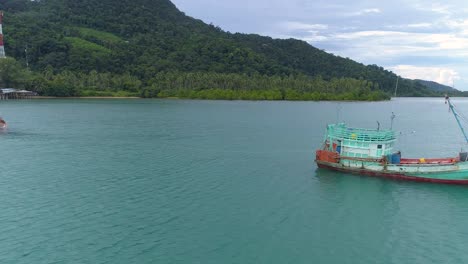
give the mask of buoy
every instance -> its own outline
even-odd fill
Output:
[[[419,161],[421,163],[425,163],[426,162],[425,158],[420,158]]]

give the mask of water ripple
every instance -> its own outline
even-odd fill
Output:
[[[335,103],[168,101],[65,101],[2,104],[2,112],[13,122],[7,134],[0,134],[4,157],[0,169],[0,211],[0,263],[326,263],[354,263],[356,258],[365,263],[426,263],[430,262],[461,263],[468,261],[465,222],[468,215],[466,188],[393,181],[315,170],[313,149],[321,143],[324,126],[335,117]],[[454,135],[445,110],[431,114],[431,120],[440,120],[442,128],[434,128],[433,133],[414,140],[405,140],[403,152],[417,156],[422,152],[443,154],[421,142],[433,141],[431,135],[438,136],[448,150]],[[366,125],[366,120],[378,120],[391,106],[386,103],[359,104],[343,103],[344,113],[363,113],[359,120],[347,117],[358,125]],[[398,102],[400,109],[408,114],[396,124],[400,130],[415,126],[428,129],[425,116],[409,114],[426,109],[426,101],[403,101]],[[127,119],[129,129],[123,129],[112,120]]]

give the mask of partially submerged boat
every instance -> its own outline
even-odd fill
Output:
[[[329,169],[337,171],[355,174],[425,182],[431,182],[457,184],[468,184],[468,153],[462,151],[457,157],[439,158],[402,158],[400,152],[394,151],[394,146],[397,139],[397,133],[391,130],[352,128],[343,123],[328,125],[326,134],[322,148],[316,151],[316,162],[319,168]],[[447,101],[465,137],[468,141],[464,130],[460,123],[458,114],[447,96]]]
[[[7,128],[7,124],[5,120],[4,119],[0,117],[0,129],[4,129]]]

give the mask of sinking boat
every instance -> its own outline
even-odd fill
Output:
[[[5,120],[4,119],[0,117],[0,129],[6,129],[7,128],[7,124]]]
[[[457,157],[439,158],[402,158],[401,153],[393,149],[397,140],[397,133],[391,129],[386,130],[376,129],[350,128],[344,123],[328,125],[322,148],[316,151],[316,162],[319,168],[354,174],[424,182],[430,182],[454,184],[468,184],[468,152],[461,152]],[[468,138],[460,122],[460,116],[456,110],[448,97],[446,97],[446,103],[448,103],[451,111],[454,115],[468,143]]]

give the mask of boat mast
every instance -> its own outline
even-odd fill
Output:
[[[398,87],[399,76],[397,75],[396,85],[395,88],[394,93],[394,97],[398,96],[397,95],[397,91]]]
[[[390,131],[391,130],[393,129],[393,123],[396,116],[394,113],[394,111],[393,111],[392,112],[391,119]],[[399,77],[397,74],[396,87],[395,85],[394,95],[395,99],[397,97],[397,93],[398,85]],[[392,109],[393,110],[393,104],[392,105]]]
[[[452,103],[451,102],[449,97],[447,95],[446,98],[447,103],[448,101],[449,107],[455,118],[459,127],[461,130],[468,144],[468,137],[463,127],[460,122],[458,113],[456,112]]]
[[[393,122],[396,116],[393,111],[391,117],[391,121],[390,130],[394,129],[393,128]]]

